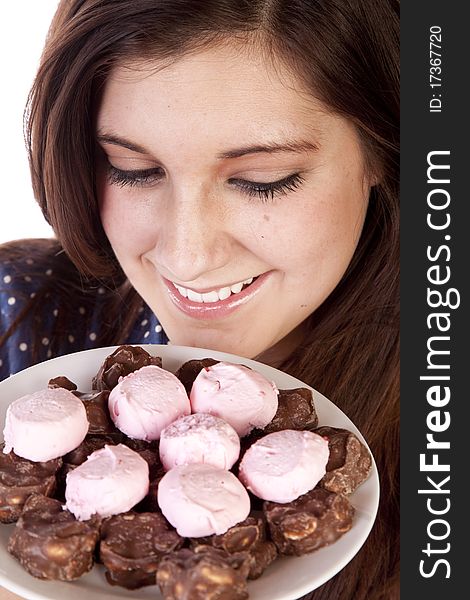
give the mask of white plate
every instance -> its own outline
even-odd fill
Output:
[[[356,510],[352,529],[333,544],[303,557],[286,557],[276,560],[257,581],[248,582],[250,600],[295,600],[320,586],[339,572],[357,553],[366,539],[375,520],[379,499],[379,479],[374,461],[371,476],[349,497]],[[74,582],[48,582],[31,577],[7,551],[7,542],[14,525],[0,525],[0,585],[30,600],[108,600],[114,598],[151,599],[162,599],[157,587],[151,586],[132,591],[116,586],[110,586],[105,580],[103,567],[96,564],[91,572]],[[104,360],[116,347],[109,347],[84,351],[52,359],[29,368],[0,383],[0,424],[3,425],[7,406],[18,397],[46,387],[49,379],[63,374],[76,383],[82,392],[91,389],[91,380]],[[280,389],[289,389],[299,387],[309,387],[297,379],[266,365],[233,355],[204,349],[167,345],[142,345],[150,354],[163,357],[163,368],[174,372],[183,362],[191,359],[208,357],[247,365],[273,380]],[[314,390],[314,398],[320,424],[346,428],[354,432],[365,442],[364,438],[346,415],[324,396]]]

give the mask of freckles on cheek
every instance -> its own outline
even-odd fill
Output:
[[[288,209],[279,223],[264,223],[263,229],[270,232],[265,241],[270,240],[265,246],[272,249],[278,258],[278,264],[287,271],[297,271],[303,273],[306,265],[315,265],[318,270],[322,264],[330,263],[333,257],[343,253],[350,227],[345,226],[343,211],[336,196],[324,195],[320,198],[318,193],[314,201],[307,199],[297,206]]]

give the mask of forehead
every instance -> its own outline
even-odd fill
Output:
[[[187,55],[172,61],[136,62],[116,67],[111,73],[103,90],[98,117],[100,127],[116,127],[116,122],[125,127],[138,120],[141,134],[143,124],[154,128],[166,123],[190,127],[192,123],[213,128],[216,123],[221,130],[242,128],[239,132],[241,136],[256,133],[257,140],[262,139],[264,131],[283,133],[311,130],[317,135],[321,132],[323,122],[330,116],[326,107],[305,88],[299,78],[280,62],[266,59],[263,53],[252,48],[229,45],[222,45]]]

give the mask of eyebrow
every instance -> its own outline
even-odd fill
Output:
[[[271,154],[288,152],[293,153],[300,153],[318,150],[318,145],[308,141],[299,141],[295,142],[284,142],[280,143],[270,142],[262,144],[253,145],[227,151],[219,154],[217,158],[222,159],[227,159],[238,158],[250,154],[263,153],[267,153]],[[98,142],[120,146],[135,152],[142,154],[151,154],[148,150],[141,146],[113,134],[98,133],[97,138]]]
[[[318,150],[318,146],[312,142],[302,141],[297,142],[269,143],[244,147],[242,148],[232,150],[219,154],[217,158],[224,159],[237,158],[248,154],[263,153],[267,153],[271,154],[288,152],[295,153],[299,153]]]
[[[143,154],[151,154],[143,147],[138,145],[118,136],[109,134],[100,134],[100,132],[97,136],[97,141],[100,142],[120,146],[135,152]]]

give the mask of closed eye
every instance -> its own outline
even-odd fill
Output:
[[[230,179],[229,183],[236,186],[251,197],[257,197],[266,203],[269,200],[273,201],[276,196],[283,195],[296,190],[301,186],[304,180],[300,173],[294,173],[282,179],[272,182],[256,182],[239,179]]]
[[[250,197],[254,197],[259,199],[264,202],[271,201],[276,197],[297,190],[302,184],[304,180],[300,173],[294,173],[284,178],[271,182],[258,182],[235,178],[228,179],[228,183]],[[165,171],[160,167],[138,170],[121,170],[108,163],[108,180],[110,184],[122,187],[146,187],[151,186],[159,182],[165,175]]]
[[[158,182],[164,175],[164,170],[160,167],[141,170],[124,170],[118,169],[110,164],[108,164],[108,180],[110,184],[122,187],[128,186],[130,187],[137,186],[144,187]]]

